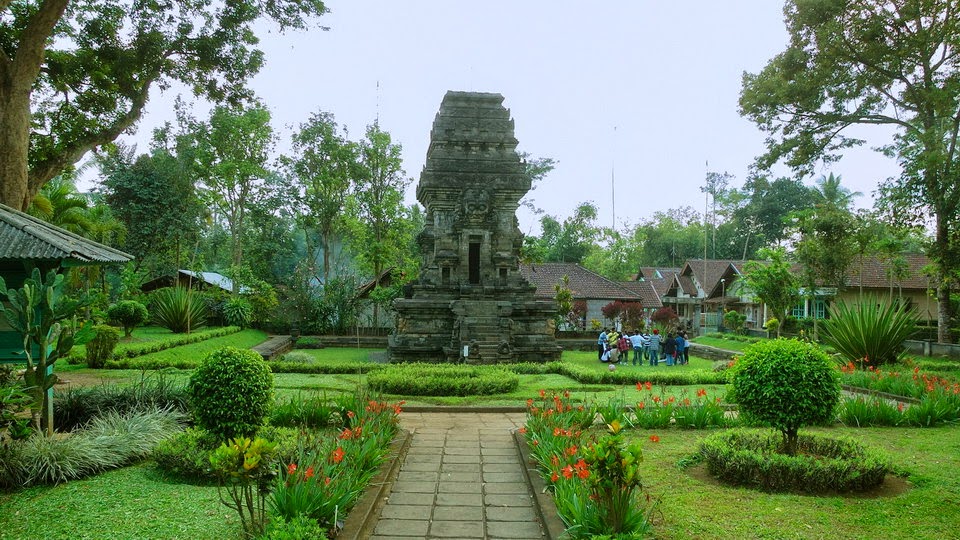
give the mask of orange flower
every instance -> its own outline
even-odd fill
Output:
[[[578,470],[577,474],[579,478],[584,479],[588,478],[590,473],[588,472],[590,471],[585,468],[583,469]]]
[[[650,441],[654,443],[658,443],[660,441],[660,437],[658,435],[654,434],[650,436]]]
[[[652,390],[652,384],[650,381],[646,381],[644,384],[645,389],[648,390]]]
[[[540,397],[543,398],[545,397],[545,393],[546,393],[544,389],[540,389],[539,392]]]
[[[304,476],[308,479],[313,477],[314,475],[314,468],[313,466],[309,466],[305,472]]]
[[[575,455],[577,452],[577,445],[573,445],[566,449],[566,453],[571,456]]]
[[[698,397],[702,397],[706,396],[707,393],[705,389],[702,388],[697,390],[696,395]]]
[[[636,384],[636,388],[639,392],[640,391],[643,389],[643,383],[639,382],[637,382]]]
[[[352,411],[347,411],[347,417],[351,419],[355,417],[355,413]]]
[[[652,398],[655,403],[660,403],[661,399],[659,396],[653,396],[653,398]]]
[[[524,426],[520,428],[518,430],[520,434],[525,434],[527,433],[527,429],[526,426]]]
[[[574,473],[573,467],[571,465],[567,465],[567,466],[563,468],[561,472],[562,472],[563,476],[568,479],[571,479]]]
[[[557,472],[555,471],[553,471],[551,475],[551,482],[552,482],[556,483],[559,479],[559,476]]]
[[[353,436],[353,432],[352,430],[348,428],[344,428],[343,430],[338,437],[338,439],[344,440],[348,440],[352,438]]]
[[[292,463],[288,465],[287,470],[287,474],[290,475],[294,474],[297,469],[297,464],[293,463]]]
[[[637,405],[637,409],[641,409],[641,410],[645,408],[645,402],[638,402]]]
[[[527,400],[527,404],[528,408],[533,407],[534,400],[531,398]]]
[[[324,483],[325,485],[329,485],[332,479],[329,477],[325,477]]]
[[[338,463],[342,462],[345,453],[342,448],[338,446],[335,451],[330,455],[334,463]]]
[[[901,412],[904,410],[904,403],[900,402],[899,402],[897,406],[898,411]]]
[[[559,465],[560,460],[559,459],[559,455],[558,457],[555,453],[554,455],[551,455],[551,463],[554,465]]]

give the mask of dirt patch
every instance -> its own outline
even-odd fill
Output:
[[[861,492],[829,493],[811,494],[800,492],[796,495],[815,496],[840,497],[855,499],[864,499],[896,497],[910,490],[913,486],[905,479],[888,473],[880,485],[872,489]],[[714,486],[725,487],[729,485],[717,479],[708,472],[706,463],[686,469],[687,474],[700,482]]]
[[[65,373],[57,373],[59,380],[54,389],[64,389],[72,387],[85,387],[116,383],[118,382],[116,378],[94,373],[80,373],[69,372]]]

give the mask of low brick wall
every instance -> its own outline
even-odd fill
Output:
[[[266,360],[272,360],[289,351],[293,348],[293,339],[289,336],[272,336],[266,341],[252,348],[252,350],[260,354]]]
[[[936,357],[944,357],[954,359],[960,359],[960,345],[938,343],[933,341],[923,340],[908,340],[904,342],[904,346],[908,352],[915,354]]]

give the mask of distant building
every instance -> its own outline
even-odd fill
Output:
[[[148,292],[165,287],[178,286],[200,290],[205,290],[212,287],[218,288],[228,292],[233,292],[233,280],[216,272],[197,272],[180,269],[175,276],[163,276],[144,283],[141,287],[141,291]],[[243,293],[249,292],[247,287],[241,286],[238,292]]]

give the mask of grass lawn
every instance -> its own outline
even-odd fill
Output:
[[[178,361],[189,360],[198,362],[215,349],[227,346],[232,346],[240,348],[250,348],[261,343],[267,339],[267,334],[263,331],[252,329],[247,329],[236,333],[186,345],[179,346],[148,354],[127,360],[132,367],[141,364],[169,363],[171,365]],[[111,376],[105,373],[113,370],[98,370],[86,368],[86,364],[70,365],[63,359],[57,362],[56,369],[59,372],[97,373],[109,377]],[[126,370],[138,373],[138,370]]]
[[[958,538],[960,519],[960,426],[928,428],[823,428],[810,430],[832,436],[848,436],[864,444],[883,449],[892,457],[895,467],[910,474],[906,483],[896,479],[872,494],[857,496],[816,496],[766,493],[744,488],[723,486],[712,479],[699,467],[684,471],[677,469],[677,461],[690,454],[706,431],[640,430],[629,432],[644,441],[643,477],[652,495],[661,498],[655,519],[657,537],[673,539],[725,538],[813,539],[817,538],[926,539]],[[655,433],[661,437],[659,444],[650,442],[649,436]]]
[[[748,342],[744,342],[728,339],[709,337],[701,336],[693,339],[692,342],[699,344],[726,350],[742,352],[746,347],[753,343]]]
[[[151,461],[142,464],[107,472],[85,480],[74,481],[57,486],[40,486],[9,494],[0,492],[0,539],[101,539],[106,538],[169,539],[178,538],[207,539],[240,537],[236,513],[220,503],[215,486],[199,486],[168,482],[158,473]]]

